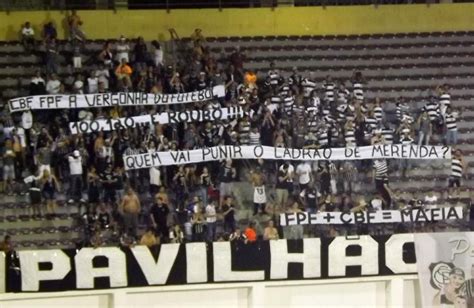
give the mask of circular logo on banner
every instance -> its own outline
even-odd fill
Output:
[[[439,263],[433,263],[429,266],[431,274],[431,278],[430,283],[434,289],[442,289],[443,286],[448,282],[450,273],[455,266],[451,263],[441,262],[437,262]]]

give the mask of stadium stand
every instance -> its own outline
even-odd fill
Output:
[[[472,101],[474,94],[473,58],[474,46],[474,32],[442,32],[436,33],[409,33],[338,36],[206,37],[200,52],[216,60],[216,66],[226,72],[235,54],[243,58],[242,76],[247,71],[257,72],[260,103],[272,96],[262,90],[269,87],[272,72],[284,78],[285,84],[295,71],[303,78],[309,78],[317,84],[317,94],[325,101],[322,85],[328,82],[327,76],[352,91],[354,72],[360,72],[364,79],[364,100],[371,106],[376,97],[381,100],[386,119],[394,130],[399,127],[396,102],[408,105],[408,114],[416,120],[428,101],[439,99],[438,86],[449,85],[451,105],[460,114],[457,121],[458,141],[454,148],[462,150],[467,167],[463,175],[472,174],[474,145],[472,136],[474,112]],[[94,224],[79,200],[69,203],[70,196],[64,192],[57,195],[58,207],[54,216],[35,216],[27,193],[28,185],[18,182],[7,195],[2,195],[0,203],[0,235],[12,235],[18,248],[35,247],[69,247],[77,245],[91,245],[87,223]],[[412,163],[407,170],[394,170],[397,163],[390,161],[389,166],[390,187],[394,192],[393,208],[413,200],[422,200],[431,193],[437,197],[436,206],[461,205],[467,209],[471,199],[470,187],[474,184],[473,179],[466,177],[459,193],[453,197],[448,189],[448,179],[451,175],[451,161],[440,163]],[[49,46],[47,40],[31,53],[19,42],[0,42],[0,82],[1,100],[5,107],[8,99],[31,95],[31,79],[40,68],[43,72]],[[97,57],[104,47],[105,40],[87,40],[80,45],[83,68],[74,68],[72,60],[77,51],[77,43],[66,40],[58,42],[58,76],[65,86],[64,93],[72,93],[79,74],[85,79],[99,68]],[[252,185],[246,178],[249,170],[256,166],[244,162],[238,169],[239,180],[233,185],[237,220],[241,226],[253,221],[257,223],[257,233],[262,236],[264,226],[272,219],[271,215],[253,215]],[[156,77],[169,80],[167,67],[174,65],[183,77],[191,73],[187,68],[195,61],[196,46],[191,39],[175,39],[165,45],[165,65],[152,73]],[[468,227],[466,221],[402,227],[393,225],[367,230],[340,228],[305,230],[319,235],[360,233],[383,234],[434,229],[447,230],[463,230]],[[354,180],[351,207],[361,195],[368,201],[376,197],[370,163],[358,166],[357,181]],[[138,191],[142,205],[139,221],[140,236],[150,224],[150,209],[153,199],[148,192],[148,171],[140,174],[133,186]],[[272,164],[263,168],[268,171],[266,185],[269,204],[275,204],[276,166]],[[171,211],[178,209],[177,189],[172,179],[176,171],[170,168],[163,181],[168,187]],[[66,170],[66,174],[57,174],[65,192],[69,191],[67,157],[76,149],[69,145],[56,170]],[[115,243],[126,241],[118,228],[103,234],[105,242]],[[332,196],[332,202],[343,210],[345,197],[352,194],[344,191]],[[130,43],[133,70],[147,72],[136,60],[137,47]],[[2,113],[3,127],[9,127],[11,123],[21,121],[14,114],[11,120],[7,108]],[[222,214],[218,214],[218,238],[226,238]],[[51,130],[52,126],[48,124],[49,116],[59,118],[60,113],[50,113],[37,118]],[[434,133],[430,144],[445,144],[444,133]],[[219,184],[219,167],[212,167],[212,182]],[[133,89],[139,89],[140,74],[132,76]],[[24,167],[23,174],[17,175],[17,180],[32,174]],[[196,65],[201,72],[207,63],[203,61]],[[114,55],[118,41],[111,37]],[[150,42],[146,42],[149,52],[154,50]],[[54,132],[56,140],[66,137]],[[417,141],[419,127],[412,136]],[[341,177],[331,171],[332,179]],[[83,196],[86,200],[87,191],[84,185]],[[169,236],[162,231],[162,241]],[[111,89],[116,89],[111,77]],[[233,97],[231,104],[241,97]],[[110,206],[111,216],[115,206]],[[190,197],[198,194],[190,193]]]

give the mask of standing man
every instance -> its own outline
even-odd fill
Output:
[[[448,190],[449,195],[448,198],[450,198],[454,195],[459,196],[459,189],[463,175],[466,174],[466,166],[461,150],[455,149],[451,161],[451,174],[449,179]]]
[[[216,236],[216,220],[217,222],[216,207],[215,200],[212,199],[209,204],[206,205],[205,211],[205,215],[207,227],[206,234],[206,239],[209,243],[210,242],[214,241]]]
[[[382,197],[384,201],[384,209],[387,209],[391,207],[391,197],[392,193],[388,185],[389,184],[388,179],[388,169],[386,160],[373,160],[375,186],[377,191]]]
[[[253,196],[254,207],[253,216],[259,213],[264,214],[266,213],[265,208],[267,200],[264,183],[264,176],[258,166],[255,170],[250,172],[250,181],[254,189],[254,198]]]
[[[82,162],[82,158],[79,151],[75,150],[72,155],[68,157],[69,166],[70,170],[70,198],[68,203],[72,203],[75,201],[82,201],[82,189],[83,185],[82,180],[83,173]]]
[[[137,195],[131,187],[128,187],[126,194],[123,198],[120,205],[119,209],[123,216],[124,224],[124,232],[133,238],[137,238],[138,218],[141,209],[141,205]]]
[[[167,220],[169,212],[170,212],[167,204],[164,203],[162,197],[156,195],[155,202],[150,210],[150,219],[153,227],[155,231],[163,240],[169,236],[167,224]]]
[[[297,165],[296,172],[295,172],[298,177],[299,184],[300,188],[300,191],[304,190],[308,185],[311,180],[311,176],[312,170],[311,165],[307,162],[306,161]]]

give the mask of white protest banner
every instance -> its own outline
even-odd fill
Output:
[[[474,232],[444,232],[442,233],[418,233],[414,234],[415,249],[417,258],[417,267],[423,307],[473,307],[474,301]]]
[[[313,161],[324,160],[351,160],[395,158],[400,159],[451,159],[451,151],[450,147],[444,146],[422,146],[410,145],[392,144],[390,145],[378,145],[358,147],[314,149],[298,149],[262,146],[232,146],[228,145],[184,151],[173,151],[146,153],[142,154],[123,156],[126,171],[132,169],[149,168],[155,166],[162,166],[217,161],[227,159],[260,159],[283,160]]]
[[[324,224],[368,224],[391,223],[405,223],[426,222],[452,220],[462,219],[463,216],[462,207],[439,207],[441,208],[423,209],[419,208],[402,210],[384,210],[372,212],[328,212],[310,213],[306,212],[290,213],[284,213],[280,214],[280,223],[282,226]]]
[[[153,105],[183,104],[201,102],[210,100],[216,97],[225,97],[225,87],[221,85],[211,88],[193,92],[174,94],[151,94],[136,92],[124,93],[126,92],[112,93],[86,94],[68,95],[42,95],[22,97],[9,100],[9,104],[10,112],[14,112],[27,110],[44,109],[64,109],[87,108],[103,107],[124,106]]]
[[[69,127],[72,134],[83,133],[89,133],[101,131],[108,131],[132,128],[139,126],[161,124],[173,124],[183,122],[196,122],[215,121],[239,118],[243,116],[245,111],[240,107],[225,107],[227,108],[204,110],[197,110],[178,112],[173,111],[152,115],[146,115],[114,119],[102,119],[91,121],[70,122]]]

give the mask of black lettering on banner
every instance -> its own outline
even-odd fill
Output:
[[[263,147],[259,145],[254,147],[253,152],[256,158],[259,158],[263,156]]]
[[[207,110],[203,110],[202,113],[202,117],[204,121],[209,121],[211,120],[210,115],[210,110],[206,109]]]
[[[317,215],[314,213],[309,213],[309,224],[316,224],[317,222]]]
[[[205,90],[205,98],[208,99],[212,99],[213,97],[213,90],[212,88],[210,89]]]
[[[191,100],[192,102],[196,101],[196,96],[197,96],[196,92],[192,92],[191,95]]]
[[[450,147],[446,146],[444,146],[442,147],[443,153],[443,158],[446,158],[447,153],[450,151]]]
[[[241,147],[239,146],[233,146],[233,151],[235,159],[236,158],[242,158],[243,156],[242,157]]]
[[[163,95],[162,96],[162,103],[166,104],[167,103],[168,103],[170,99],[170,95],[165,95],[167,94]]]
[[[77,134],[78,132],[78,126],[77,122],[71,122],[69,123],[70,129],[70,130],[75,133],[72,134]]]
[[[129,117],[125,118],[124,122],[125,126],[129,128],[133,128],[135,126],[135,122],[133,118]]]
[[[383,153],[382,146],[380,145],[373,145],[372,150],[372,151],[371,157],[375,157],[382,156],[383,158]]]
[[[93,132],[98,132],[100,130],[100,126],[98,122],[96,121],[92,121],[89,126],[90,126],[90,130]]]
[[[121,130],[125,128],[122,124],[120,120],[113,120],[115,121],[113,125],[114,126],[114,130]]]
[[[459,217],[457,212],[455,208],[454,207],[450,207],[448,210],[448,212],[446,216],[446,219],[459,219],[462,217]]]
[[[126,157],[126,165],[128,169],[134,169],[135,167],[135,161],[134,157],[132,157],[128,156],[130,157]]]
[[[307,217],[306,213],[304,212],[297,212],[296,215],[296,223],[297,225],[302,224],[306,221]]]
[[[343,212],[342,214],[341,212],[340,218],[342,222],[346,224],[347,223],[351,223],[352,221],[352,215],[353,217],[352,213],[347,213]],[[346,216],[349,216],[347,219]]]
[[[189,120],[189,116],[187,112],[179,112],[178,114],[178,118],[180,122],[188,122]]]
[[[415,222],[424,222],[429,221],[429,219],[426,214],[424,210],[422,209],[418,209],[414,211],[416,211]]]
[[[286,221],[286,225],[292,225],[295,223],[291,223],[295,220],[295,213],[285,213],[284,217],[287,219],[285,219]]]
[[[431,158],[439,158],[438,154],[435,148],[433,147],[431,147],[427,156]]]
[[[354,157],[358,158],[362,157],[360,155],[360,151],[358,147],[355,147],[354,150]]]
[[[354,221],[357,223],[367,223],[366,219],[365,218],[365,213],[363,212],[355,212],[354,215]]]
[[[332,156],[332,149],[330,148],[325,148],[323,151],[323,157],[326,159],[330,159]]]
[[[94,106],[95,99],[95,95],[92,95],[92,99],[90,101],[89,97],[90,97],[89,95],[85,95],[84,97],[87,105],[90,107]]]
[[[348,158],[352,156],[354,152],[355,151],[351,148],[346,147],[344,151],[345,157]]]
[[[222,110],[220,109],[214,109],[212,112],[212,116],[213,120],[220,120],[222,117]]]
[[[155,153],[151,153],[152,163],[153,161],[153,166],[161,165],[162,163],[160,157],[158,153],[154,152]]]
[[[161,100],[161,95],[159,94],[155,94],[154,97],[154,104],[159,104]]]
[[[89,130],[89,126],[87,122],[83,121],[79,123],[79,128],[82,133],[87,133]]]
[[[169,123],[174,124],[179,122],[176,118],[176,112],[172,111],[170,112],[168,112],[168,117]]]
[[[397,145],[392,145],[391,147],[392,157],[394,158],[398,158],[399,156],[399,146]]]
[[[412,222],[413,220],[412,211],[408,209],[405,209],[400,211],[401,222]]]
[[[204,95],[203,91],[199,91],[198,94],[198,100],[200,101],[204,101],[205,97],[205,93]]]
[[[77,108],[77,96],[75,95],[71,95],[68,97],[69,101],[69,108]]]

